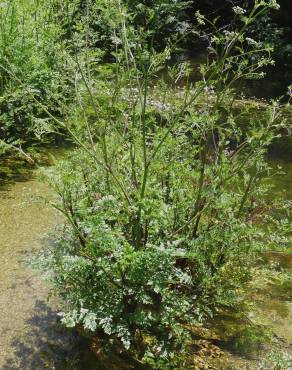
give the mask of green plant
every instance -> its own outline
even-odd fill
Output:
[[[126,10],[127,24],[127,28],[131,28],[140,35],[137,41],[143,39],[143,47],[151,46],[157,50],[162,50],[166,45],[168,40],[172,37],[183,33],[190,28],[190,23],[187,15],[187,11],[190,7],[192,1],[158,0],[145,1],[131,0],[121,0],[120,5]],[[107,57],[111,59],[110,52],[116,49],[116,44],[121,45],[122,41],[119,37],[119,32],[113,34],[113,30],[116,26],[115,18],[116,1],[94,0],[88,0],[84,1],[74,1],[74,15],[66,25],[68,34],[76,33],[79,34],[82,29],[87,28],[87,36],[94,47],[99,47],[104,50]],[[112,17],[108,16],[110,12]],[[133,38],[130,42],[134,42]]]
[[[188,81],[189,68],[185,63],[168,69],[169,80],[173,81],[172,88],[162,79],[157,79],[158,72],[166,67],[173,48],[171,43],[161,53],[144,46],[145,38],[127,23],[130,16],[120,1],[114,1],[104,10],[104,14],[112,23],[111,33],[121,41],[113,54],[116,63],[105,66],[73,55],[76,66],[76,106],[72,106],[69,118],[64,122],[50,115],[56,124],[66,129],[79,148],[58,167],[55,176],[50,175],[49,179],[58,196],[54,206],[64,214],[67,223],[64,233],[53,249],[42,261],[43,267],[50,271],[55,287],[65,304],[62,320],[68,327],[77,325],[105,339],[106,343],[122,346],[137,358],[157,368],[188,368],[187,348],[190,341],[189,328],[213,315],[221,307],[235,307],[243,298],[243,289],[248,280],[255,253],[273,243],[273,237],[282,224],[270,214],[274,204],[267,206],[264,197],[269,188],[263,181],[271,171],[265,160],[266,149],[283,128],[280,106],[275,102],[266,108],[238,100],[232,86],[240,78],[256,78],[261,76],[260,68],[271,62],[269,48],[258,48],[258,44],[245,39],[245,32],[258,16],[276,6],[276,2],[257,1],[249,14],[236,8],[236,14],[242,18],[241,29],[221,33],[215,27],[210,42],[210,60],[201,68],[202,78],[197,84],[187,83],[182,89],[175,84],[181,79]],[[262,227],[263,223],[271,226],[271,233],[267,236]],[[196,14],[200,23],[209,21],[204,17]]]
[[[72,96],[72,79],[69,73],[70,69],[66,61],[67,50],[66,45],[62,38],[64,33],[62,25],[58,23],[58,11],[60,7],[58,2],[46,2],[39,0],[20,1],[8,0],[1,3],[0,10],[0,28],[1,32],[0,47],[0,136],[1,140],[22,144],[40,142],[51,137],[54,130],[50,119],[41,109],[39,102],[45,105],[52,114],[58,117],[62,116],[69,101]]]

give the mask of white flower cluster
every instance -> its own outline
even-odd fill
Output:
[[[197,21],[199,25],[205,25],[205,23],[204,16],[198,11],[196,11],[195,16]]]
[[[277,0],[271,0],[265,1],[263,0],[258,3],[259,6],[268,6],[273,9],[277,10],[280,9],[280,5],[278,4]]]
[[[270,0],[268,3],[270,7],[276,10],[279,10],[280,8],[280,6],[277,2],[277,0]]]
[[[150,101],[149,99],[149,104],[160,111],[164,111],[169,110],[171,109],[171,105],[168,103],[163,103],[158,100],[152,99]]]
[[[246,36],[246,40],[248,44],[254,46],[258,47],[259,46],[259,42],[258,42],[255,40],[251,38],[247,37]]]
[[[224,32],[223,30],[223,33],[225,37],[226,41],[230,41],[238,37],[239,35],[239,33],[238,32],[225,30]]]
[[[237,15],[242,15],[246,13],[246,10],[238,6],[235,6],[232,8],[234,13]]]

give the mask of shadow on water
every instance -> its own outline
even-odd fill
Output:
[[[29,329],[29,333],[15,338],[11,344],[14,349],[14,353],[12,358],[8,358],[2,368],[2,370],[14,370],[18,369],[27,370],[37,369],[72,370],[95,370],[103,370],[104,368],[97,363],[95,355],[88,350],[89,346],[88,341],[82,337],[75,331],[71,331],[60,325],[58,317],[55,311],[42,300],[37,300],[31,318],[25,322]]]
[[[69,146],[65,146],[60,147],[44,147],[43,149],[39,148],[39,152],[37,152],[33,155],[33,159],[29,162],[27,159],[20,156],[12,155],[4,155],[0,156],[0,191],[7,191],[11,185],[17,182],[25,182],[30,180],[34,176],[34,171],[40,166],[49,166],[54,164],[55,160],[64,157],[67,151],[73,147]]]
[[[35,166],[18,158],[1,158],[0,167],[0,191],[6,191],[11,184],[17,182],[26,182],[31,178],[33,169],[35,168]]]
[[[58,370],[127,370],[133,369],[140,370],[149,370],[149,368],[141,364],[137,363],[132,359],[120,357],[119,355],[113,353],[109,353],[105,356],[103,355],[99,357],[91,350],[92,344],[87,338],[82,336],[75,330],[69,330],[61,325],[57,314],[44,300],[37,300],[34,308],[34,312],[26,323],[29,328],[29,333],[14,339],[11,344],[14,349],[13,357],[7,359],[1,370],[39,370],[43,369]]]

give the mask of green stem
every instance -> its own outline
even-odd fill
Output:
[[[252,184],[256,177],[256,174],[252,174],[251,176],[250,174],[250,178],[247,186],[241,201],[240,205],[237,215],[238,218],[240,216],[244,206],[246,202],[251,189]]]

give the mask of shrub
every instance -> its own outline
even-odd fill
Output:
[[[283,126],[277,103],[267,107],[253,105],[246,101],[237,100],[232,85],[237,79],[258,77],[260,67],[270,62],[268,50],[258,50],[256,44],[246,42],[244,34],[250,23],[275,3],[257,2],[250,14],[242,16],[242,29],[214,34],[210,42],[211,57],[206,65],[201,67],[202,79],[195,85],[188,83],[181,89],[175,84],[181,79],[188,81],[188,69],[185,64],[168,69],[169,80],[174,80],[172,89],[163,79],[156,80],[157,73],[167,66],[171,45],[161,52],[139,45],[138,35],[127,27],[127,16],[120,4],[115,2],[110,9],[111,19],[116,21],[113,32],[123,43],[114,54],[116,61],[112,66],[89,65],[77,63],[77,86],[78,106],[73,107],[65,125],[78,147],[57,169],[54,177],[50,172],[49,179],[58,196],[54,206],[64,214],[67,224],[64,232],[52,250],[41,263],[50,271],[55,288],[65,303],[62,321],[69,327],[77,325],[115,345],[121,345],[139,359],[158,368],[188,368],[186,353],[192,326],[205,320],[224,307],[235,307],[243,298],[243,289],[250,276],[250,268],[256,251],[266,247],[274,242],[274,237],[282,225],[281,219],[274,219],[270,212],[274,205],[266,205],[264,196],[269,189],[264,180],[271,172],[264,158],[268,147]],[[264,231],[262,224],[270,226],[269,236]],[[87,78],[88,68],[95,71]],[[200,23],[207,20],[200,15]]]

